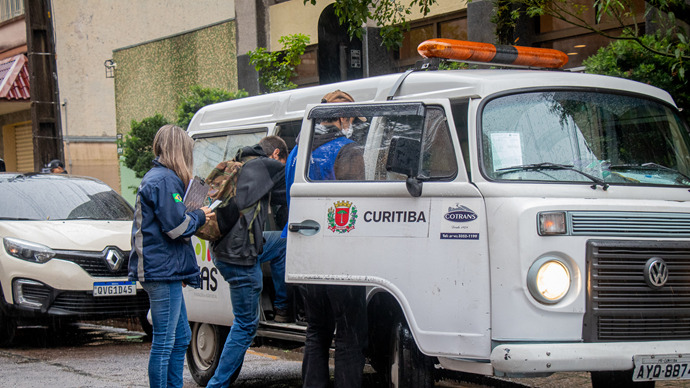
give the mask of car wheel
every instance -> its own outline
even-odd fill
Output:
[[[145,339],[149,341],[151,341],[153,337],[153,329],[152,324],[148,321],[147,314],[141,314],[138,319],[141,327],[143,331],[146,335]]]
[[[623,388],[627,387],[632,388],[652,388],[656,385],[654,381],[633,382],[632,377],[633,370],[627,371],[613,371],[591,372],[591,380],[593,388],[605,388],[612,387]]]
[[[434,386],[434,382],[433,373],[434,367],[432,359],[420,352],[403,317],[395,322],[391,333],[390,352],[388,374],[390,388],[430,388]]]
[[[0,346],[8,346],[13,344],[16,336],[16,332],[17,326],[15,321],[11,318],[5,315],[0,307]]]
[[[204,323],[190,322],[192,334],[191,341],[187,351],[187,361],[190,372],[196,383],[201,386],[206,386],[213,375],[219,363],[225,340],[228,334],[227,328],[221,326]],[[239,374],[240,367],[230,380],[232,384]]]

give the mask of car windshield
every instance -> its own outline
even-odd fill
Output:
[[[8,175],[0,177],[0,220],[75,220],[79,219],[102,220],[116,220],[131,221],[133,217],[133,211],[131,207],[123,198],[104,183],[89,179],[57,175]]]
[[[481,118],[482,164],[483,171],[490,179],[501,180],[579,182],[600,185],[605,188],[609,185],[645,185],[690,186],[690,140],[687,127],[672,108],[651,100],[625,95],[577,91],[550,91],[518,94],[498,97],[488,102],[484,107]]]

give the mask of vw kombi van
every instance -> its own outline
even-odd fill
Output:
[[[288,282],[367,286],[370,363],[395,386],[419,387],[432,385],[436,368],[497,376],[543,376],[562,371],[590,371],[594,387],[690,377],[690,135],[669,93],[654,87],[624,79],[556,70],[486,70],[416,71],[269,94],[207,106],[196,114],[187,131],[195,140],[195,174],[205,176],[218,162],[231,158],[239,147],[253,144],[266,135],[280,135],[292,146],[299,144],[295,180],[291,190],[286,276]],[[223,341],[222,334],[233,321],[227,285],[212,265],[206,241],[196,240],[198,258],[206,277],[202,290],[185,290],[194,336],[188,360],[195,377],[212,374]],[[365,179],[358,181],[311,181],[308,172],[314,120],[327,117],[363,117],[350,137],[364,149]],[[299,339],[304,328],[262,320],[259,335]],[[354,96],[355,103],[319,104],[321,97],[337,88]],[[270,302],[262,310],[270,317]]]

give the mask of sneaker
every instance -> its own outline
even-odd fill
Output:
[[[289,310],[275,308],[277,309],[275,309],[274,321],[278,323],[289,323],[294,321],[294,320],[290,315],[288,311]]]
[[[295,322],[298,326],[302,326],[306,327],[307,325],[306,317],[304,314],[303,310],[302,310],[298,312],[296,318],[296,322]]]

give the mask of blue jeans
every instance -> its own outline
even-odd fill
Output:
[[[151,388],[183,387],[183,371],[185,354],[191,338],[191,331],[188,323],[186,309],[182,292],[182,284],[179,280],[174,282],[143,282],[142,286],[149,295],[151,313],[153,324],[153,336],[148,366],[149,382]]]
[[[281,238],[281,231],[270,231],[262,233],[265,240],[262,253],[258,256],[258,261],[262,263],[270,261],[271,274],[275,290],[275,299],[273,304],[276,309],[288,310],[288,303],[287,288],[285,280],[286,238]]]
[[[237,375],[242,365],[246,351],[250,346],[255,336],[259,321],[259,305],[262,288],[262,272],[258,261],[252,266],[246,266],[234,265],[214,260],[214,264],[230,286],[230,295],[234,318],[230,332],[226,340],[215,374],[207,384],[207,388],[222,387],[227,387]]]

